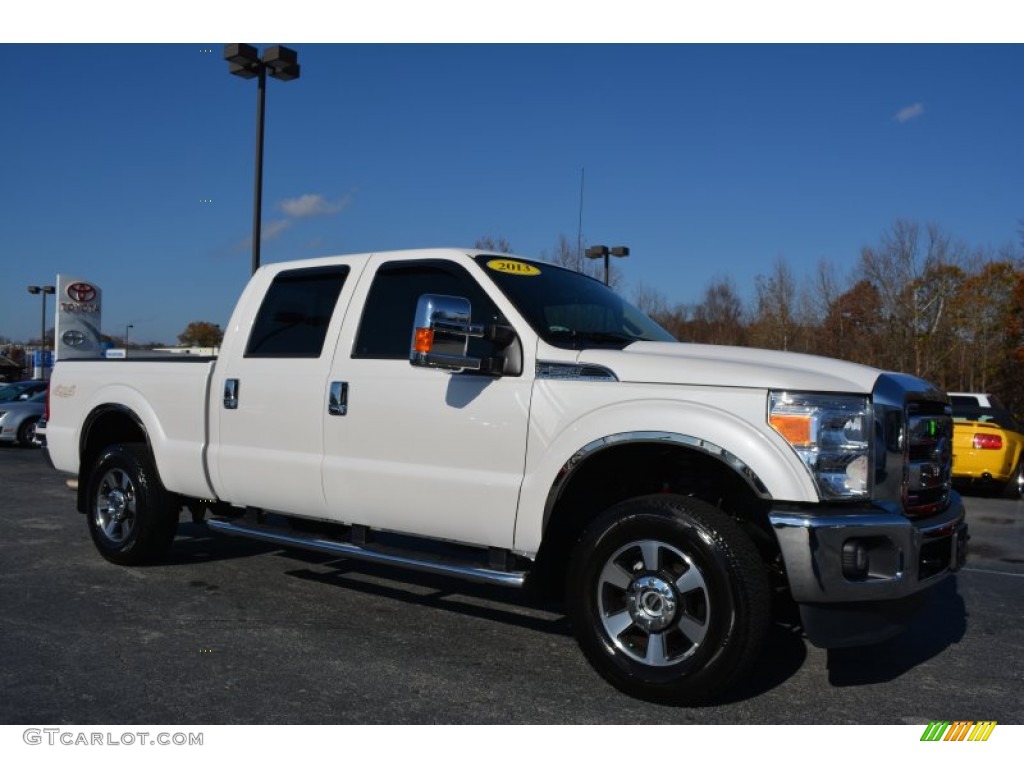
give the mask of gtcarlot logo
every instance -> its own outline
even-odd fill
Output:
[[[161,732],[157,733],[125,731],[120,733],[76,731],[57,728],[28,728],[23,733],[23,741],[29,745],[68,746],[203,746],[204,733],[175,733]]]
[[[931,721],[921,737],[920,741],[987,741],[997,724],[995,721]]]

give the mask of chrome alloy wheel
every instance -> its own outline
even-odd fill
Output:
[[[602,626],[614,645],[637,662],[656,667],[670,666],[690,658],[700,646],[707,632],[711,608],[708,589],[704,576],[688,555],[666,543],[653,540],[639,540],[621,547],[605,562],[597,582],[597,603]]]
[[[105,473],[98,486],[94,515],[94,519],[96,526],[110,542],[117,544],[123,543],[131,534],[136,522],[136,492],[131,479],[125,471],[119,468],[112,468]]]

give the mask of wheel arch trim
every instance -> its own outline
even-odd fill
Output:
[[[153,455],[153,447],[148,430],[143,420],[135,411],[128,407],[117,403],[104,403],[91,409],[82,424],[79,436],[78,454],[80,463],[79,470],[79,481],[77,491],[77,504],[79,512],[86,513],[88,502],[87,496],[90,480],[86,475],[89,469],[84,462],[92,457],[88,456],[88,448],[93,429],[105,418],[114,415],[122,416],[128,419],[138,428],[142,435],[148,451]]]
[[[542,521],[543,529],[546,530],[559,499],[577,473],[591,458],[605,450],[630,444],[668,444],[700,452],[721,462],[743,479],[757,497],[766,500],[771,500],[772,496],[763,481],[750,466],[734,454],[719,445],[692,435],[659,431],[633,431],[609,435],[592,441],[576,451],[563,465],[550,488],[545,503]]]
[[[134,410],[121,404],[113,403],[105,403],[93,408],[84,420],[79,439],[79,458],[84,456],[93,429],[102,418],[112,414],[118,414],[126,417],[138,427],[143,436],[148,449],[152,453],[153,449],[148,430],[144,422]]]

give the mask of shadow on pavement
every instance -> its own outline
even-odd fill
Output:
[[[559,636],[572,636],[572,631],[559,603],[541,600],[522,590],[475,584],[458,579],[395,568],[364,562],[352,565],[347,561],[313,553],[287,552],[290,560],[297,554],[305,561],[324,565],[333,569],[326,573],[306,569],[287,571],[292,577],[340,587],[364,594],[441,610],[460,615],[493,621]],[[389,583],[381,583],[380,579],[386,579]]]
[[[966,632],[966,605],[958,592],[956,578],[949,578],[932,590],[928,602],[906,631],[898,636],[879,644],[847,649],[831,649],[828,653],[829,682],[834,686],[841,687],[874,684],[891,681],[938,655],[963,638]]]

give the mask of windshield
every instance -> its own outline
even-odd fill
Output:
[[[6,402],[20,399],[27,391],[33,389],[33,384],[11,384],[0,387],[0,402]]]
[[[625,301],[601,282],[574,271],[544,263],[481,254],[475,258],[505,295],[511,300],[537,333],[549,344],[566,349],[581,349],[597,347],[620,349],[636,341],[674,342],[675,338],[643,313]]]
[[[955,421],[966,421],[986,423],[1016,432],[1022,432],[1021,426],[1008,410],[1001,408],[992,408],[966,405],[954,403],[952,416]]]

